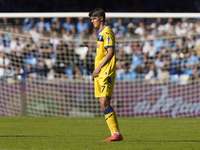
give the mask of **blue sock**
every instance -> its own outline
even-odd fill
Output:
[[[102,112],[104,112],[104,115],[108,114],[113,111],[114,111],[112,107],[111,106]]]

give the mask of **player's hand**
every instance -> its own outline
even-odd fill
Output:
[[[95,69],[92,75],[93,79],[94,78],[99,76],[100,69],[98,68],[96,69]]]

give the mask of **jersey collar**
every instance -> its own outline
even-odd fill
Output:
[[[103,32],[103,30],[106,26],[105,24],[104,28],[100,31],[99,30],[99,34],[102,30]]]

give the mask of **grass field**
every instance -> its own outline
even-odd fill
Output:
[[[99,118],[72,118],[50,117],[0,117],[0,150],[37,150],[41,149],[48,150],[200,150],[200,119],[190,118],[181,118],[177,119],[165,118],[119,118],[120,127],[124,140],[120,142],[101,142],[101,140],[109,137],[110,135],[108,128],[103,117]]]

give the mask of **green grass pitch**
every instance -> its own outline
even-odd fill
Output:
[[[0,150],[74,150],[200,150],[200,120],[195,118],[180,118],[176,119],[168,118],[118,118],[120,127],[124,140],[119,142],[101,142],[101,140],[109,137],[110,133],[103,117],[87,118],[49,117],[0,117]]]

